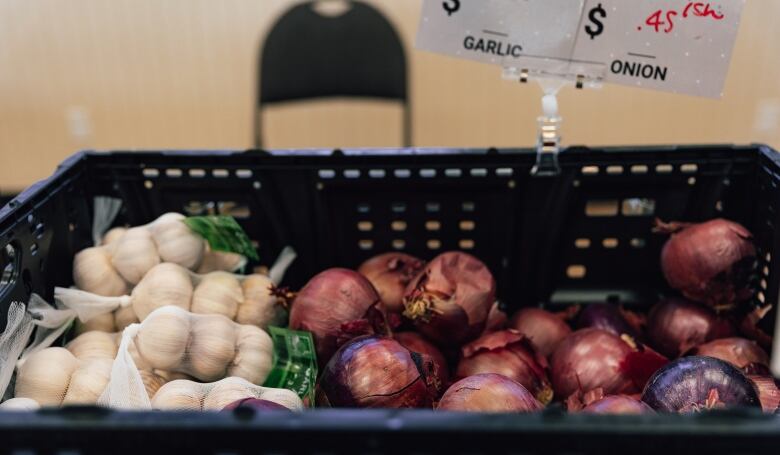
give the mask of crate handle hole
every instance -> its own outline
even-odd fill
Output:
[[[586,203],[585,212],[588,217],[613,217],[618,215],[619,205],[618,200],[591,200]]]
[[[570,265],[567,269],[567,274],[568,278],[573,279],[584,279],[587,273],[587,268],[583,265]]]

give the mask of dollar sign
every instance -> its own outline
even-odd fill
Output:
[[[604,26],[603,21],[599,20],[599,16],[603,19],[607,18],[607,13],[600,2],[597,7],[591,9],[589,13],[589,19],[593,24],[588,24],[585,28],[586,33],[590,36],[591,40],[595,39],[595,37],[600,36],[604,30]],[[591,26],[595,24],[595,28]]]
[[[449,17],[460,9],[460,0],[448,0],[442,3],[443,6],[445,11],[447,12]]]

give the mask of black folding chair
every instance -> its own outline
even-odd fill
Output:
[[[350,1],[348,11],[337,17],[324,16],[315,11],[313,1],[295,6],[282,15],[269,33],[261,50],[258,73],[259,77],[254,119],[255,145],[262,148],[262,112],[264,107],[291,101],[333,97],[345,97],[395,100],[403,104],[403,145],[411,145],[411,109],[408,91],[406,58],[402,43],[393,26],[378,10],[362,2]]]

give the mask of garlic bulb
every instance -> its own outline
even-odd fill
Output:
[[[140,322],[134,310],[132,305],[128,305],[130,306],[121,307],[114,311],[112,315],[113,321],[114,321],[115,331],[121,332],[128,326],[134,323]]]
[[[273,360],[272,356],[273,348],[273,341],[267,333],[257,327],[249,325],[241,325],[238,329],[236,343],[236,354],[227,371],[228,375],[243,378],[254,384],[260,385],[267,377],[272,367]]]
[[[193,318],[191,340],[188,350],[188,357],[191,374],[198,379],[205,381],[215,381],[225,376],[228,366],[235,357],[236,339],[236,324],[224,317],[215,315],[210,315]]]
[[[74,356],[80,360],[101,359],[115,359],[118,347],[115,334],[98,331],[90,331],[80,335],[66,345],[66,347]]]
[[[161,387],[152,399],[152,407],[156,409],[181,410],[200,410],[217,411],[238,400],[249,398],[258,398],[276,403],[294,411],[303,410],[303,404],[300,398],[293,392],[289,390],[268,388],[255,385],[241,378],[229,377],[216,382],[204,384],[183,380],[178,380],[170,382]]]
[[[113,360],[105,358],[82,361],[72,375],[64,398],[61,404],[95,404],[109,382]]]
[[[151,402],[153,409],[172,410],[191,410],[198,411],[202,409],[202,397],[201,385],[194,382],[183,380],[174,380],[163,385],[155,394],[152,398]]]
[[[203,403],[203,410],[210,410],[217,411],[221,410],[226,406],[236,401],[248,398],[257,398],[259,394],[255,385],[243,379],[234,377],[228,377],[214,384],[212,388],[206,393]]]
[[[177,307],[165,307],[157,310],[153,318],[148,319],[141,324],[135,341],[138,352],[153,368],[165,370],[178,369],[184,356],[190,337],[190,317],[188,313],[181,311],[177,311]]]
[[[66,348],[54,347],[41,350],[31,355],[18,370],[15,388],[15,397],[26,398],[31,398],[43,406],[60,406],[70,383],[71,376],[80,363]]]
[[[187,270],[175,264],[169,263],[163,263],[154,267],[145,275],[132,292],[132,307],[139,320],[143,321],[153,310],[166,306],[176,306],[186,310],[190,309],[193,290],[190,276]]]
[[[156,244],[159,257],[165,262],[174,263],[194,271],[202,261],[206,243],[204,239],[190,229],[183,221],[186,217],[177,213],[167,213],[156,220],[148,226]]]
[[[33,411],[39,409],[41,406],[35,400],[28,398],[12,398],[0,404],[0,409],[8,411]]]
[[[235,276],[226,272],[213,272],[202,277],[199,284],[195,288],[192,298],[191,312],[201,314],[217,314],[225,316],[230,319],[234,320],[239,309],[239,305],[244,302],[244,296],[241,284]]]
[[[101,245],[110,245],[115,243],[127,232],[128,228],[124,227],[114,227],[106,232],[103,236],[101,241]]]
[[[106,296],[120,296],[126,294],[128,290],[127,283],[116,269],[112,263],[112,257],[107,248],[101,247],[91,247],[83,250],[75,255],[73,265],[73,279],[76,286],[80,289],[96,294]]]
[[[274,284],[268,276],[256,274],[245,277],[242,283],[242,288],[244,296],[243,304],[239,306],[238,313],[235,319],[239,324],[250,324],[261,328],[265,328],[269,325],[276,325],[284,322],[285,314],[285,310],[280,304],[278,297],[274,296],[272,292]]]
[[[78,319],[76,319],[75,333],[79,335],[93,331],[98,331],[110,333],[116,332],[117,330],[114,320],[114,316],[113,313],[105,313],[94,316],[87,322],[82,322]]]
[[[111,261],[113,265],[122,277],[131,284],[137,284],[151,268],[160,263],[160,257],[157,251],[157,246],[154,241],[150,232],[145,227],[137,227],[126,230],[125,234],[115,243]]]
[[[243,268],[247,262],[247,258],[240,254],[229,252],[211,250],[207,244],[203,259],[196,272],[200,274],[205,274],[217,271],[235,272]]]
[[[153,397],[156,393],[167,381],[166,379],[152,371],[148,370],[141,370],[139,372],[143,382],[146,392],[149,397]]]

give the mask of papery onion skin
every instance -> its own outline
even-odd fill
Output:
[[[433,402],[440,392],[441,385],[435,363],[430,357],[409,351],[398,342],[390,338],[371,336],[363,336],[355,339],[341,347],[329,361],[322,374],[316,390],[316,399],[318,406],[356,408],[432,408]]]
[[[704,223],[689,225],[674,233],[664,246],[661,255],[661,262],[663,273],[669,285],[691,300],[713,306],[727,306],[749,298],[752,294],[748,286],[748,280],[755,263],[756,250],[752,240],[752,234],[743,225],[722,219],[715,219]]]
[[[669,298],[658,303],[650,310],[647,321],[647,336],[653,347],[663,354],[669,357],[676,357],[694,347],[711,340],[734,335],[735,329],[729,321],[718,317],[713,310],[703,305],[680,298]]]
[[[439,378],[443,384],[449,384],[449,368],[446,360],[444,356],[438,348],[429,342],[422,336],[414,332],[400,332],[393,335],[396,340],[404,347],[410,351],[429,356],[437,366]]]
[[[404,303],[404,316],[412,320],[418,331],[438,345],[444,347],[461,345],[478,337],[484,331],[490,309],[495,301],[496,284],[493,276],[485,264],[469,254],[458,252],[447,252],[436,257],[410,283],[405,292]]]
[[[523,308],[515,313],[509,321],[508,327],[515,330],[524,335],[529,339],[539,354],[548,357],[552,354],[559,343],[569,335],[572,331],[566,322],[560,317],[548,311],[538,308]]]
[[[550,375],[555,395],[561,398],[568,397],[575,393],[587,393],[598,388],[602,389],[605,395],[632,394],[640,391],[649,377],[668,361],[652,350],[639,348],[634,341],[624,335],[625,339],[601,329],[589,328],[575,331],[561,342],[551,357]]]
[[[359,273],[346,269],[334,268],[322,272],[314,277],[297,293],[291,308],[289,325],[291,329],[312,332],[319,361],[324,366],[338,347],[340,339],[351,338],[344,333],[346,327],[359,321],[365,322],[367,327],[383,334],[387,329],[381,326],[385,320],[384,306],[375,290],[369,281]]]
[[[223,408],[223,411],[230,411],[239,408],[246,408],[258,411],[283,411],[292,412],[290,409],[280,404],[266,400],[251,398],[245,398],[232,403]]]
[[[626,320],[621,313],[620,308],[613,304],[603,303],[593,304],[588,305],[581,311],[577,322],[578,328],[597,328],[605,330],[619,336],[625,334],[630,336],[635,339],[638,339],[638,334],[630,324]]]
[[[507,326],[509,318],[506,312],[502,308],[499,302],[497,300],[491,307],[488,316],[483,334],[504,330]]]
[[[598,414],[631,415],[637,415],[654,413],[653,409],[643,402],[629,396],[623,395],[611,395],[589,404],[583,408],[581,412],[587,413]]]
[[[499,374],[480,374],[462,379],[448,388],[437,405],[437,411],[498,413],[533,412],[541,410],[545,407],[534,398],[532,394],[520,384]]]
[[[410,281],[422,270],[425,264],[422,260],[407,254],[392,252],[373,257],[366,261],[358,268],[358,272],[365,276],[373,285],[389,313],[400,313],[404,310],[403,299],[405,290]]]
[[[758,393],[762,408],[764,412],[771,413],[777,412],[780,405],[780,381],[778,381],[771,376],[757,375],[749,375],[748,377],[754,384]]]
[[[516,331],[506,330],[485,335],[463,347],[462,352],[463,356],[457,366],[456,377],[463,378],[480,374],[491,373],[500,374],[521,384],[539,401],[543,404],[547,404],[552,400],[553,392],[546,373],[547,363],[545,357],[537,354],[530,342],[525,336]]]
[[[692,356],[675,360],[657,372],[650,380],[643,391],[642,401],[658,412],[690,412],[722,407],[761,407],[755,384],[738,369],[727,362],[709,357]]]
[[[740,369],[747,374],[769,375],[769,356],[758,344],[753,341],[742,338],[734,337],[719,339],[703,344],[690,351],[690,355],[713,357],[728,362]]]

